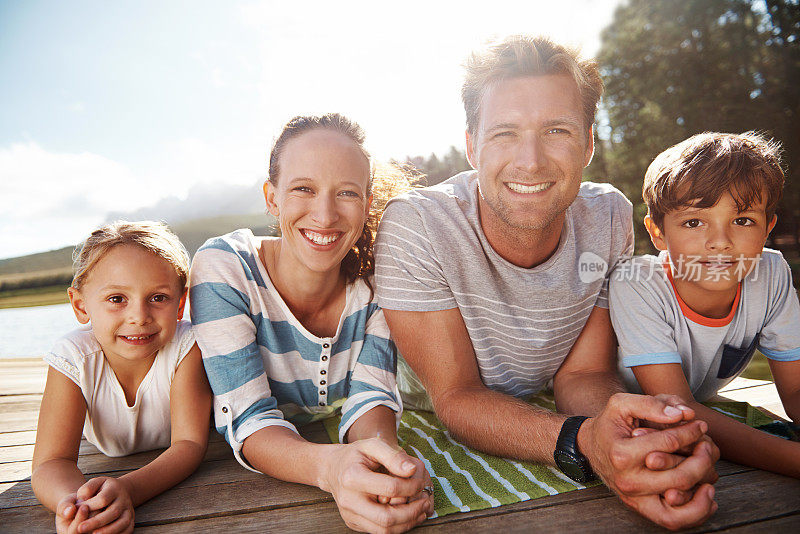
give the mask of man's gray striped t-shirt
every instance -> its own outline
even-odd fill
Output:
[[[583,183],[576,199],[567,210],[558,249],[545,263],[529,269],[518,267],[500,257],[487,241],[479,222],[477,173],[468,170],[438,185],[409,192],[390,201],[382,218],[376,242],[376,290],[381,308],[410,311],[433,311],[458,308],[466,324],[484,385],[498,391],[519,397],[536,393],[552,378],[570,350],[595,306],[608,308],[608,275],[621,258],[633,254],[632,204],[610,184]],[[407,381],[400,378],[401,391]]]

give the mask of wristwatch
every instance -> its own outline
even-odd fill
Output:
[[[583,483],[591,481],[596,478],[587,459],[579,450],[577,442],[577,437],[580,426],[588,418],[584,416],[573,416],[566,419],[561,429],[556,445],[554,453],[554,460],[559,469],[570,478],[576,482]]]

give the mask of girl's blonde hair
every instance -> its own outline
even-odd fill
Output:
[[[371,287],[368,277],[374,273],[374,263],[373,246],[375,233],[386,204],[390,199],[413,188],[421,177],[408,167],[396,163],[386,164],[375,164],[364,146],[365,136],[363,129],[355,122],[338,113],[331,113],[321,116],[295,116],[284,127],[274,144],[270,154],[268,179],[273,185],[277,185],[280,169],[280,161],[283,150],[288,141],[310,131],[322,129],[338,132],[352,140],[372,164],[366,193],[373,196],[373,201],[361,235],[343,260],[341,270],[348,282],[353,283],[358,277],[364,277],[366,283]]]
[[[73,263],[74,275],[71,287],[78,289],[85,283],[92,269],[107,252],[116,246],[130,244],[137,245],[165,260],[173,266],[179,279],[182,288],[186,288],[190,262],[189,255],[177,236],[163,223],[151,221],[139,221],[135,222],[117,221],[96,229],[82,244],[78,246],[73,254]]]

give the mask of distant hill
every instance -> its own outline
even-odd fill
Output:
[[[0,291],[17,290],[49,286],[67,286],[71,280],[72,254],[75,247],[65,247],[56,250],[0,260]],[[209,238],[230,232],[239,228],[251,228],[256,235],[274,235],[277,223],[273,216],[261,212],[247,215],[225,215],[195,219],[179,223],[171,226],[191,255]]]

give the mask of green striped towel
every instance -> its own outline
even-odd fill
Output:
[[[557,469],[549,466],[513,460],[482,453],[461,444],[452,438],[435,414],[426,411],[406,410],[402,416],[398,433],[399,443],[408,453],[421,459],[427,468],[434,485],[435,513],[433,517],[494,507],[567,492],[600,484],[596,482],[585,485],[572,481]],[[731,402],[707,403],[711,407],[751,426],[759,426],[773,421],[747,403]],[[528,400],[534,405],[551,411],[556,410],[552,394],[538,394]],[[332,442],[338,442],[338,418],[325,419],[325,427]]]

